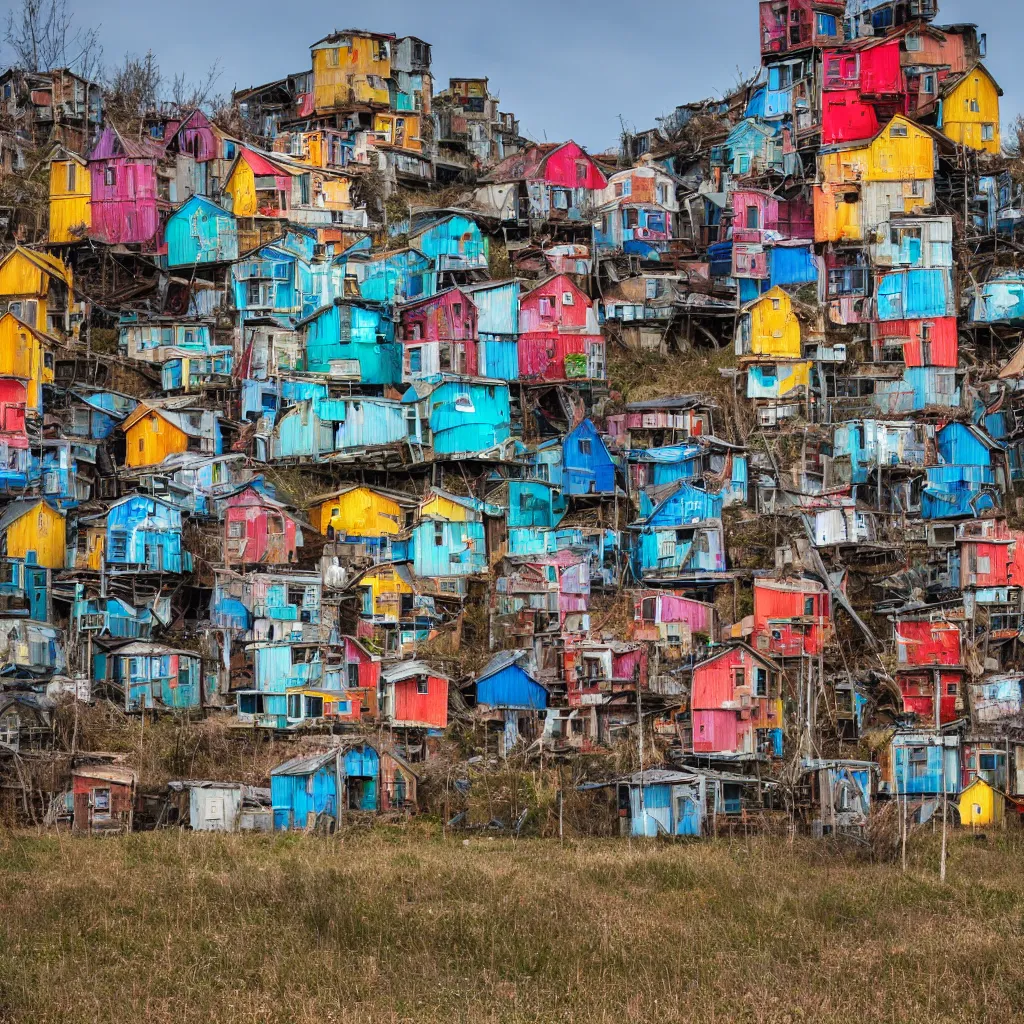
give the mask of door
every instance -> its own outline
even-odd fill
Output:
[[[44,622],[48,620],[47,583],[47,573],[45,569],[34,568],[30,566],[25,566],[25,586],[30,608],[30,617],[35,620]]]
[[[675,835],[700,836],[701,830],[700,809],[696,793],[692,786],[677,786],[674,791],[675,799]]]

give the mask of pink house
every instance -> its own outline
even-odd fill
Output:
[[[478,314],[476,305],[466,293],[457,287],[448,289],[432,296],[402,305],[399,310],[399,337],[403,344],[403,379],[408,380],[422,379],[444,373],[474,376],[478,373]]]
[[[519,376],[523,380],[536,379],[555,381],[574,379],[606,379],[605,341],[598,324],[593,302],[567,274],[556,274],[546,279],[520,297]]]
[[[298,561],[298,548],[302,542],[302,532],[298,529],[296,519],[287,513],[284,506],[252,486],[248,486],[228,499],[224,517],[225,527],[224,560],[226,565],[264,564],[271,565],[287,565]]]
[[[515,216],[519,219],[546,221],[566,221],[578,219],[576,215],[594,198],[594,193],[607,186],[607,176],[598,164],[578,144],[570,142],[535,144],[505,159],[480,180],[483,185],[514,184],[518,186],[514,196]]]
[[[779,673],[775,663],[744,643],[736,643],[693,669],[691,699],[693,736],[692,747],[694,753],[727,755],[731,757],[782,756],[783,713]]]
[[[114,127],[106,127],[88,158],[91,181],[91,220],[90,237],[109,244],[138,244],[151,242],[159,233],[162,204],[158,197],[157,166],[163,154],[163,145],[147,139],[125,139]]]

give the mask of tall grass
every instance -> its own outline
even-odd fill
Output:
[[[1024,895],[1019,845],[954,843],[948,884],[938,884],[926,845],[910,873],[822,855],[822,846],[774,843],[674,845],[617,841],[558,842],[399,837],[376,833],[350,839],[221,836],[168,832],[102,840],[7,835],[0,849],[0,1021],[55,1022],[168,1022],[617,1021],[885,1022],[1009,1020],[1019,1014]]]

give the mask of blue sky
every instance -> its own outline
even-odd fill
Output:
[[[487,75],[504,108],[519,115],[524,132],[538,140],[572,138],[596,151],[617,144],[621,117],[629,127],[644,128],[677,104],[724,92],[758,65],[757,0],[651,0],[637,5],[598,0],[520,0],[516,3],[467,3],[463,0],[391,0],[386,4],[283,4],[276,0],[173,0],[166,4],[151,0],[130,4],[120,0],[88,0],[75,6],[81,21],[102,25],[106,63],[116,63],[125,52],[142,53],[152,47],[168,82],[177,71],[199,79],[214,60],[220,59],[219,92],[258,83],[309,67],[308,45],[336,28],[357,27],[419,36],[432,44],[436,88],[443,88],[451,75]],[[976,22],[989,38],[988,67],[1005,90],[1002,121],[1009,122],[1024,105],[1024,20],[1021,0],[940,0],[939,23]]]

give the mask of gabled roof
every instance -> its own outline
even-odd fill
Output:
[[[468,301],[472,302],[471,298],[461,286],[451,286],[436,292],[432,295],[413,299],[395,304],[396,312],[402,312],[413,309],[420,306],[425,306],[435,302],[453,292],[457,292],[465,297]]]
[[[8,504],[0,517],[0,531],[4,530],[28,513],[41,502],[62,517],[66,516],[64,512],[54,508],[42,498],[19,499]]]
[[[982,62],[977,61],[962,74],[947,80],[940,91],[940,96],[946,97],[954,91],[973,74],[979,72],[989,79],[1000,97],[1004,96],[1004,91]]]
[[[477,675],[477,682],[482,681],[511,666],[518,667],[538,685],[543,685],[518,663],[532,656],[532,652],[526,649],[518,649],[498,652]]]
[[[310,775],[329,765],[335,764],[337,760],[343,753],[340,747],[325,753],[309,756],[292,758],[271,769],[270,776],[297,776]]]
[[[400,505],[411,509],[416,507],[421,499],[414,495],[369,484],[357,482],[351,482],[330,491],[318,494],[308,499],[305,504],[307,508],[328,502],[335,498],[359,489],[365,489],[389,499]]]
[[[731,653],[740,648],[749,654],[763,665],[773,671],[779,671],[779,666],[771,659],[761,654],[750,645],[743,641],[733,641],[724,646],[722,650],[694,666],[694,672]]]
[[[413,660],[393,664],[383,669],[381,675],[382,680],[387,683],[394,683],[418,676],[425,675],[450,681],[450,677],[444,673],[433,668],[425,662]]]
[[[70,284],[70,271],[59,258],[48,253],[29,249],[17,243],[14,248],[0,258],[0,267],[17,256],[27,260],[43,273],[66,284]]]

